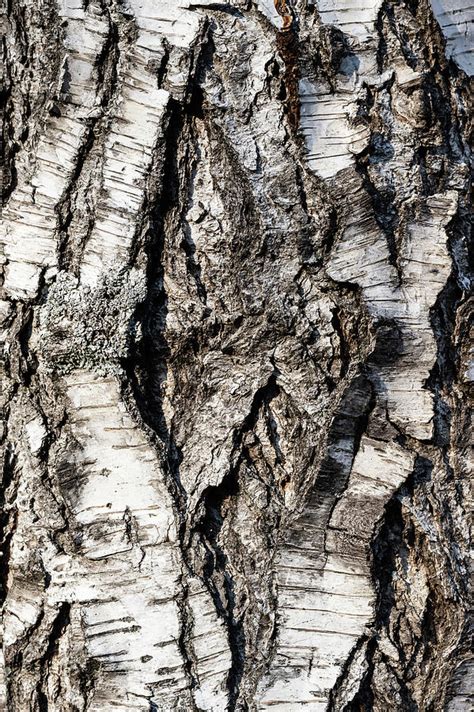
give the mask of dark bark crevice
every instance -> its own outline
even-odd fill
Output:
[[[102,3],[102,11],[108,22],[108,33],[95,62],[97,95],[100,99],[100,109],[92,118],[85,121],[85,132],[75,160],[74,170],[69,178],[60,200],[56,206],[58,240],[57,247],[59,269],[67,270],[78,276],[82,255],[93,229],[95,221],[94,211],[90,209],[86,219],[87,229],[78,239],[68,234],[73,220],[77,220],[76,209],[81,188],[81,178],[94,150],[100,150],[100,145],[103,144],[106,125],[110,120],[110,109],[120,89],[120,64],[122,55],[121,44],[130,43],[133,37],[133,26],[126,22],[114,18],[114,12],[106,3]]]
[[[233,575],[229,566],[232,558],[233,547],[232,542],[222,539],[221,532],[226,515],[224,508],[229,511],[233,499],[238,497],[241,492],[239,478],[240,468],[247,463],[252,468],[252,459],[245,442],[245,435],[253,430],[259,417],[267,410],[267,426],[275,443],[275,431],[274,426],[268,416],[268,409],[272,400],[281,393],[277,383],[277,374],[273,373],[266,384],[255,392],[250,410],[239,429],[234,432],[231,460],[236,460],[219,485],[207,488],[202,494],[198,511],[202,512],[193,528],[193,532],[197,533],[202,543],[205,554],[205,563],[203,569],[203,576],[215,603],[217,612],[223,619],[227,628],[232,662],[227,679],[229,694],[228,711],[232,712],[237,709],[241,683],[246,663],[245,617],[237,614],[238,605]],[[278,458],[278,444],[275,445]],[[244,700],[240,703],[246,709]],[[191,531],[189,537],[191,543]]]
[[[40,678],[38,690],[38,706],[39,712],[48,712],[49,708],[49,692],[47,686],[48,682],[49,668],[53,659],[58,653],[58,647],[60,639],[65,633],[67,628],[70,623],[70,615],[71,607],[69,603],[64,602],[59,607],[57,615],[51,626],[49,635],[47,641],[47,646],[39,662],[40,670]],[[60,689],[56,692],[61,695]]]

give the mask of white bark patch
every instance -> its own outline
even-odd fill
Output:
[[[345,33],[352,36],[358,41],[363,43],[372,39],[374,34],[374,25],[378,11],[381,5],[381,0],[372,0],[362,3],[357,0],[317,0],[316,4],[322,21],[326,24],[335,26]]]
[[[390,267],[385,237],[374,225],[365,231],[360,230],[358,221],[361,213],[354,207],[342,240],[336,247],[331,258],[329,270],[334,279],[352,281],[362,286],[370,310],[375,318],[395,319],[402,329],[403,349],[397,368],[379,366],[386,391],[390,419],[415,438],[428,439],[432,433],[433,405],[432,394],[424,387],[436,355],[436,345],[430,323],[430,311],[451,270],[450,258],[446,246],[447,236],[444,228],[454,213],[457,202],[457,194],[452,192],[444,195],[433,196],[427,200],[424,217],[410,226],[404,241],[400,263],[402,271],[402,286],[395,286],[394,269]]]
[[[276,28],[281,29],[282,25],[282,19],[275,9],[275,5],[274,0],[257,0],[256,4],[258,8],[268,19]]]
[[[221,619],[217,616],[214,604],[208,592],[198,580],[191,580],[189,599],[189,605],[193,621],[192,645],[196,662],[195,666],[198,686],[194,692],[194,698],[199,709],[208,712],[219,712],[226,708],[228,698],[227,683],[228,672],[231,664],[231,657],[228,644],[227,634]]]
[[[331,178],[339,172],[353,164],[354,154],[359,153],[366,147],[370,134],[368,127],[360,124],[356,126],[351,124],[349,114],[353,108],[354,96],[353,91],[347,92],[342,91],[338,94],[330,93],[321,85],[313,85],[307,80],[300,80],[301,113],[301,129],[304,137],[307,150],[307,163],[312,170],[323,178]]]
[[[348,487],[332,512],[327,531],[324,558],[319,557],[313,526],[307,530],[307,539],[303,548],[283,546],[277,566],[279,601],[278,639],[276,657],[270,673],[261,683],[260,708],[269,708],[284,712],[304,706],[316,710],[325,710],[329,700],[329,695],[350,652],[372,618],[375,598],[369,566],[366,557],[366,546],[390,496],[409,474],[413,468],[414,456],[396,444],[379,443],[364,436],[354,462]],[[347,551],[347,541],[352,541],[350,557]]]
[[[32,164],[26,161],[18,166],[18,185],[2,214],[1,234],[6,260],[4,288],[12,298],[29,298],[35,296],[42,269],[56,265],[56,207],[75,168],[77,155],[86,131],[84,120],[94,112],[97,106],[97,72],[95,64],[105,41],[107,26],[105,21],[86,11],[72,7],[65,2],[61,15],[67,23],[62,81],[68,86],[71,102],[61,106],[61,116],[49,116]]]
[[[25,424],[25,432],[31,453],[35,455],[41,450],[47,435],[47,431],[41,418],[39,416]]]
[[[176,531],[171,504],[156,457],[142,432],[130,417],[120,399],[118,384],[114,379],[95,376],[85,371],[77,371],[64,378],[70,403],[68,418],[71,434],[78,446],[75,457],[62,463],[61,470],[62,487],[68,495],[71,514],[80,533],[80,556],[71,561],[58,558],[53,568],[53,585],[59,586],[63,596],[71,596],[82,605],[84,627],[89,654],[101,664],[101,679],[91,709],[98,712],[113,701],[116,709],[144,709],[144,699],[152,699],[154,686],[159,686],[164,697],[177,694],[187,686],[178,645],[180,631],[177,597],[180,572],[176,548]]]
[[[362,6],[355,0],[322,0],[316,4],[323,24],[333,25],[347,35],[346,40],[351,51],[342,61],[333,86],[323,82],[315,83],[303,78],[300,82],[301,116],[301,131],[305,140],[308,167],[324,179],[335,177],[341,170],[353,165],[355,155],[360,153],[367,147],[370,134],[368,126],[362,120],[357,120],[358,96],[365,86],[377,83],[380,79],[377,72],[375,34],[374,25],[381,2],[376,0]]]
[[[134,16],[136,24],[140,30],[139,44],[153,51],[161,45],[161,38],[166,38],[171,45],[184,48],[189,47],[195,37],[199,27],[199,13],[187,11],[197,4],[189,0],[163,0],[158,4],[152,0],[128,0],[127,3]],[[212,4],[212,0],[203,0],[199,5],[203,6]]]
[[[102,191],[104,196],[97,208],[97,217],[93,231],[87,245],[81,270],[81,282],[90,286],[96,283],[100,275],[114,265],[116,269],[126,264],[136,227],[139,211],[142,206],[144,183],[151,161],[151,154],[158,136],[163,133],[163,121],[169,96],[168,92],[156,88],[156,77],[148,71],[146,58],[138,48],[134,51],[133,63],[123,80],[124,86],[120,101],[119,111],[114,121],[105,146]]]
[[[474,22],[474,8],[468,0],[431,0],[433,11],[447,42],[447,54],[469,75],[474,74],[474,50],[473,46],[474,38],[473,26]]]

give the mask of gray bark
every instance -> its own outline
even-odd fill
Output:
[[[471,11],[466,0],[317,0],[232,0],[9,0],[3,12],[2,293],[2,451],[1,586],[3,657],[0,679],[0,705],[11,712],[205,711],[472,711],[470,538],[470,320],[468,131]]]

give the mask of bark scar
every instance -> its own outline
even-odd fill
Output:
[[[295,11],[292,5],[290,0],[274,0],[274,5],[277,12],[283,19],[283,23],[281,31],[289,31],[291,28],[295,19]]]

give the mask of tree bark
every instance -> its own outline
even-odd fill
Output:
[[[468,133],[471,10],[466,0],[277,0],[61,0],[10,0],[4,9],[2,270],[2,388],[3,510],[1,522],[3,638],[0,707],[11,712],[206,711],[472,711],[473,665],[469,642],[471,587],[469,575],[470,476],[469,430],[473,372],[470,368]]]

